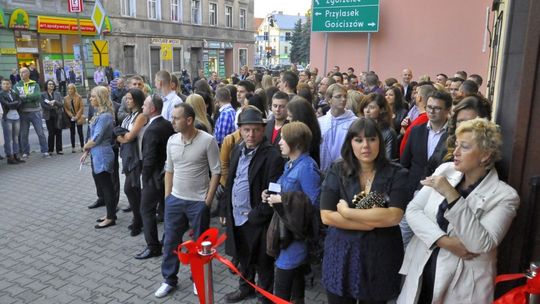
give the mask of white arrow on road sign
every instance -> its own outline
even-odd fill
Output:
[[[319,5],[319,3],[320,5],[319,0],[315,0],[316,4]]]
[[[323,14],[319,12],[315,12],[315,15],[318,16],[322,15]]]
[[[376,25],[376,23],[372,22],[373,23],[368,23],[368,25],[372,27]]]

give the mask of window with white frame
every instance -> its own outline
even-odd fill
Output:
[[[201,1],[199,0],[192,0],[191,3],[191,20],[192,24],[201,24]]]
[[[230,28],[233,27],[233,10],[232,6],[226,6],[225,9],[225,15],[226,23],[226,27]]]
[[[217,4],[215,3],[209,3],[209,24],[212,26],[217,26]]]
[[[237,51],[239,51],[238,56],[239,54],[239,65],[240,67],[248,65],[247,64],[247,49],[243,48],[242,48]]]
[[[182,0],[171,0],[171,21],[181,22],[182,20]]]
[[[135,17],[136,15],[136,10],[135,12],[136,4],[136,0],[122,0],[120,1],[121,7],[121,14],[122,16]]]
[[[147,0],[147,11],[148,19],[156,20],[160,20],[161,18],[161,0]]]
[[[240,29],[245,30],[246,28],[246,10],[244,9],[240,9],[239,18],[239,23]]]

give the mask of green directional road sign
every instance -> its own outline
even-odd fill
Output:
[[[379,28],[379,22],[380,0],[313,0],[312,19],[312,32],[378,32]]]

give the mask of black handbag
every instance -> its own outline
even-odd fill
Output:
[[[69,129],[71,125],[71,120],[70,118],[64,110],[62,110],[62,115],[61,113],[62,120],[62,124],[61,122],[62,129]]]

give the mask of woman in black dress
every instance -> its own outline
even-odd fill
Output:
[[[341,151],[342,159],[336,161],[329,170],[322,186],[320,207],[322,220],[328,226],[324,252],[322,281],[327,290],[328,302],[344,304],[351,303],[384,303],[397,297],[400,290],[400,277],[398,273],[403,257],[403,247],[399,223],[404,213],[406,204],[410,199],[410,191],[407,185],[407,171],[396,164],[390,163],[386,158],[383,138],[376,122],[368,118],[359,118],[350,126]]]

